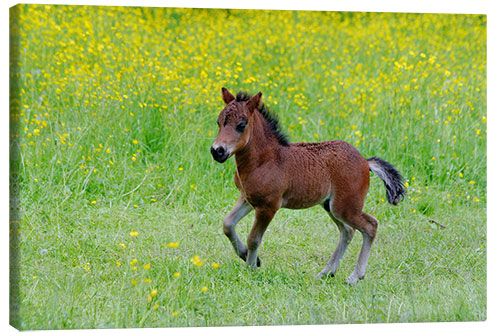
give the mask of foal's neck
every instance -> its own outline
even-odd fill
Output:
[[[257,167],[263,163],[276,157],[276,154],[279,154],[279,143],[275,134],[273,133],[263,115],[256,110],[253,116],[253,126],[248,143],[242,150],[235,154],[236,165],[240,173],[246,170]]]

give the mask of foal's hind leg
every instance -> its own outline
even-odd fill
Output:
[[[346,283],[353,285],[359,280],[363,279],[366,273],[366,268],[368,260],[370,253],[371,247],[375,238],[378,224],[378,221],[372,216],[366,213],[363,212],[355,218],[352,221],[357,229],[363,234],[363,241],[362,246],[356,267],[350,275],[346,280]]]
[[[252,210],[252,207],[240,196],[237,202],[231,211],[224,219],[223,224],[223,228],[224,232],[231,242],[236,252],[239,257],[246,261],[247,253],[247,248],[240,239],[235,231],[235,227],[238,222]]]
[[[340,232],[338,244],[331,257],[328,262],[324,268],[316,277],[317,279],[326,276],[330,272],[329,276],[332,277],[334,276],[341,260],[348,246],[354,235],[355,230],[348,225],[339,220],[328,210],[327,211],[331,218],[336,224]]]

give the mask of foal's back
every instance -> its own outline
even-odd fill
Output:
[[[286,170],[289,177],[288,182],[289,186],[284,196],[284,208],[306,208],[321,203],[331,197],[345,197],[344,200],[348,200],[349,193],[361,193],[364,200],[369,184],[369,167],[365,158],[360,154],[358,150],[348,143],[340,140],[335,140],[315,143],[291,143],[285,151]]]

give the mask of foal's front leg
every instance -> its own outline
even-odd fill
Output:
[[[249,267],[255,267],[256,265],[260,266],[258,261],[257,254],[257,250],[262,240],[263,235],[276,212],[277,208],[268,207],[260,208],[256,208],[255,220],[247,239],[248,251],[246,262]]]
[[[240,196],[237,202],[231,211],[224,219],[223,224],[223,228],[224,232],[231,242],[238,256],[244,260],[246,260],[247,254],[247,248],[240,239],[235,231],[235,227],[238,222],[252,210],[252,207],[245,201],[241,195]]]

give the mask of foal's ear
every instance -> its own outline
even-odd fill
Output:
[[[228,104],[236,98],[224,87],[222,89],[222,95],[223,101],[227,104]]]
[[[248,108],[252,113],[256,107],[257,109],[260,105],[262,93],[260,92],[258,93],[250,99],[248,100],[246,104]]]

